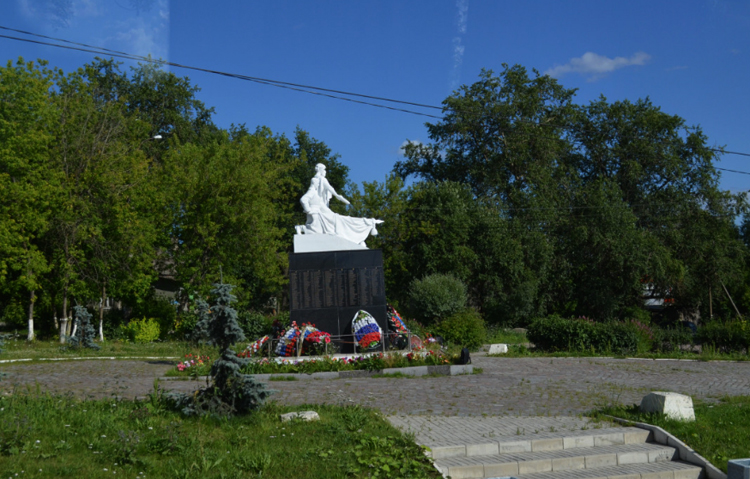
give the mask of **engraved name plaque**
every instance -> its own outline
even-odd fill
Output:
[[[289,295],[291,319],[299,324],[310,323],[336,337],[343,353],[350,350],[351,336],[351,320],[360,309],[367,311],[373,316],[384,331],[386,323],[386,302],[382,252],[378,250],[357,250],[351,251],[300,253],[290,254],[289,283]]]

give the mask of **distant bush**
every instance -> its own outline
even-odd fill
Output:
[[[679,351],[682,345],[692,345],[695,339],[692,332],[689,329],[678,326],[674,327],[662,328],[654,328],[654,339],[652,349],[657,352],[661,352],[666,353]]]
[[[746,321],[740,320],[726,322],[714,321],[706,324],[698,328],[696,335],[696,341],[704,346],[710,345],[722,352],[750,352],[750,324]]]
[[[174,334],[176,330],[177,308],[171,299],[157,295],[152,291],[150,296],[134,305],[131,315],[135,318],[139,317],[144,318],[153,318],[157,320],[160,330],[161,339],[165,339],[170,333]]]
[[[191,335],[198,320],[197,314],[190,312],[184,312],[179,314],[175,322],[175,327],[174,332],[175,339],[186,340],[192,340]]]
[[[640,332],[636,326],[632,323],[613,322],[607,323],[599,323],[586,319],[567,319],[557,316],[550,316],[534,320],[528,327],[527,338],[538,348],[551,351],[573,351],[614,352],[618,353],[633,352],[644,349]]]
[[[473,350],[479,349],[485,342],[487,335],[485,323],[480,314],[476,310],[468,309],[457,313],[437,323],[434,330],[447,341],[453,344]]]
[[[410,311],[416,319],[426,322],[431,322],[437,319],[446,318],[463,310],[467,300],[467,289],[465,283],[451,275],[434,274],[412,281],[409,292]]]
[[[238,323],[243,332],[248,340],[254,340],[259,338],[272,332],[272,320],[266,317],[261,313],[253,311],[246,311],[238,314]]]
[[[160,336],[160,329],[158,320],[155,318],[144,318],[140,320],[132,320],[126,325],[122,327],[123,335],[132,341],[138,343],[143,343],[152,342],[158,340]]]

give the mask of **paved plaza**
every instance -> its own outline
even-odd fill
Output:
[[[271,381],[267,386],[277,391],[271,398],[283,404],[358,404],[379,409],[387,415],[431,415],[454,416],[503,415],[520,416],[575,416],[605,405],[637,403],[647,393],[653,391],[671,391],[689,395],[698,400],[715,400],[726,395],[750,395],[750,362],[714,362],[596,358],[519,358],[485,357],[476,355],[472,365],[483,370],[481,374],[415,378],[383,378],[327,379],[304,381]],[[153,390],[154,379],[162,376],[173,366],[171,361],[147,360],[84,360],[1,364],[0,369],[5,375],[0,381],[0,392],[7,393],[15,388],[38,387],[43,391],[70,392],[80,397],[143,397]],[[163,388],[186,391],[196,388],[198,384],[192,381],[162,381]]]

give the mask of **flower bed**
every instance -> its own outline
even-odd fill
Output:
[[[413,351],[405,355],[400,353],[377,353],[337,357],[326,356],[306,359],[264,358],[253,361],[241,371],[246,374],[273,374],[280,373],[284,374],[325,372],[359,370],[375,371],[384,369],[417,366],[429,366],[458,364],[459,356],[449,356],[441,351],[433,350]]]
[[[208,375],[211,369],[212,361],[208,355],[201,355],[187,354],[182,362],[179,362],[176,367],[177,373],[184,373],[191,376],[201,376]]]

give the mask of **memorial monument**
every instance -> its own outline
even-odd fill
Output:
[[[352,319],[359,310],[365,310],[373,316],[385,334],[387,326],[386,305],[382,250],[369,250],[364,242],[370,234],[377,235],[376,227],[382,220],[339,215],[329,208],[329,200],[333,197],[348,205],[347,200],[335,191],[326,178],[325,164],[318,164],[309,188],[300,201],[307,216],[307,224],[295,226],[294,253],[290,255],[289,267],[291,320],[300,323],[314,323],[318,329],[331,334],[344,352],[352,351]]]

